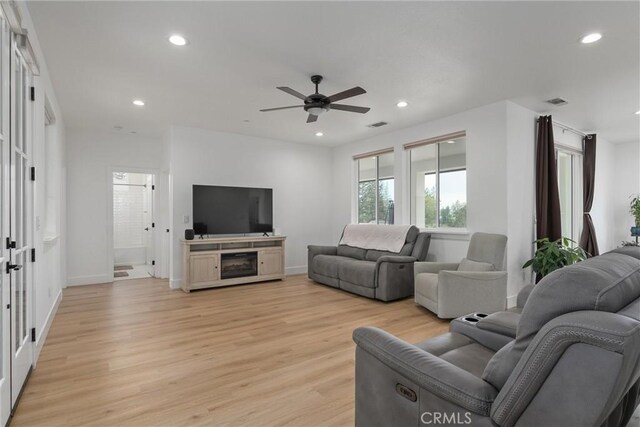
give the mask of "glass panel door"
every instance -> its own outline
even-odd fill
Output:
[[[9,129],[10,47],[10,32],[6,21],[0,11],[0,268],[0,328],[0,423],[6,426],[11,410],[11,391],[10,356],[11,352],[10,343],[10,311],[4,308],[10,303],[9,277],[5,272],[6,265],[10,260],[10,255],[6,243],[9,235],[10,202],[9,179],[9,164],[10,152]]]
[[[28,96],[33,79],[24,60],[14,44],[12,51],[11,66],[12,85],[10,167],[10,228],[12,241],[11,258],[10,282],[11,340],[11,405],[15,404],[31,368],[32,358],[32,348],[29,335],[31,318],[30,314],[30,295],[32,276],[31,264],[29,258],[32,235],[32,188],[30,180],[30,171],[31,103]]]

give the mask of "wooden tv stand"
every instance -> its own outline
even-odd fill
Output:
[[[263,237],[254,236],[250,237],[229,237],[183,240],[183,273],[181,289],[186,292],[193,290],[250,283],[272,280],[285,279],[284,262],[285,236],[277,236]]]

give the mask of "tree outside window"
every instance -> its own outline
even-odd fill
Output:
[[[412,222],[421,228],[466,228],[466,146],[464,138],[415,147],[410,150],[411,165],[412,205]]]
[[[379,155],[358,159],[358,223],[367,223],[390,224],[394,224],[394,181],[393,170],[394,166],[393,153],[387,153]]]

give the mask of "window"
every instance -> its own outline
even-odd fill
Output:
[[[394,156],[393,151],[381,154],[357,158],[358,176],[358,197],[357,218],[359,223],[394,224]]]
[[[578,242],[582,228],[582,155],[578,152],[569,148],[556,147],[556,161],[561,213],[561,226],[562,236]]]
[[[409,149],[410,159],[411,194],[411,222],[421,228],[466,228],[466,207],[467,203],[466,184],[466,141],[462,132],[449,139],[436,138],[427,142],[409,144],[404,147]]]

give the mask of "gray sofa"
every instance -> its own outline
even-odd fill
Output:
[[[337,288],[363,296],[384,301],[391,301],[412,296],[414,292],[414,273],[413,266],[415,261],[421,261],[426,259],[431,237],[429,233],[420,233],[418,227],[412,226],[407,234],[405,244],[398,253],[342,245],[334,246],[308,246],[308,277],[316,282]]]
[[[473,315],[454,320],[449,333],[412,345],[376,328],[366,327],[355,330],[356,354],[356,426],[390,426],[432,424],[464,424],[476,426],[625,426],[640,401],[640,248],[614,251],[553,272],[535,286],[526,288],[517,296],[522,307],[505,312],[499,321],[479,327],[487,317]]]

